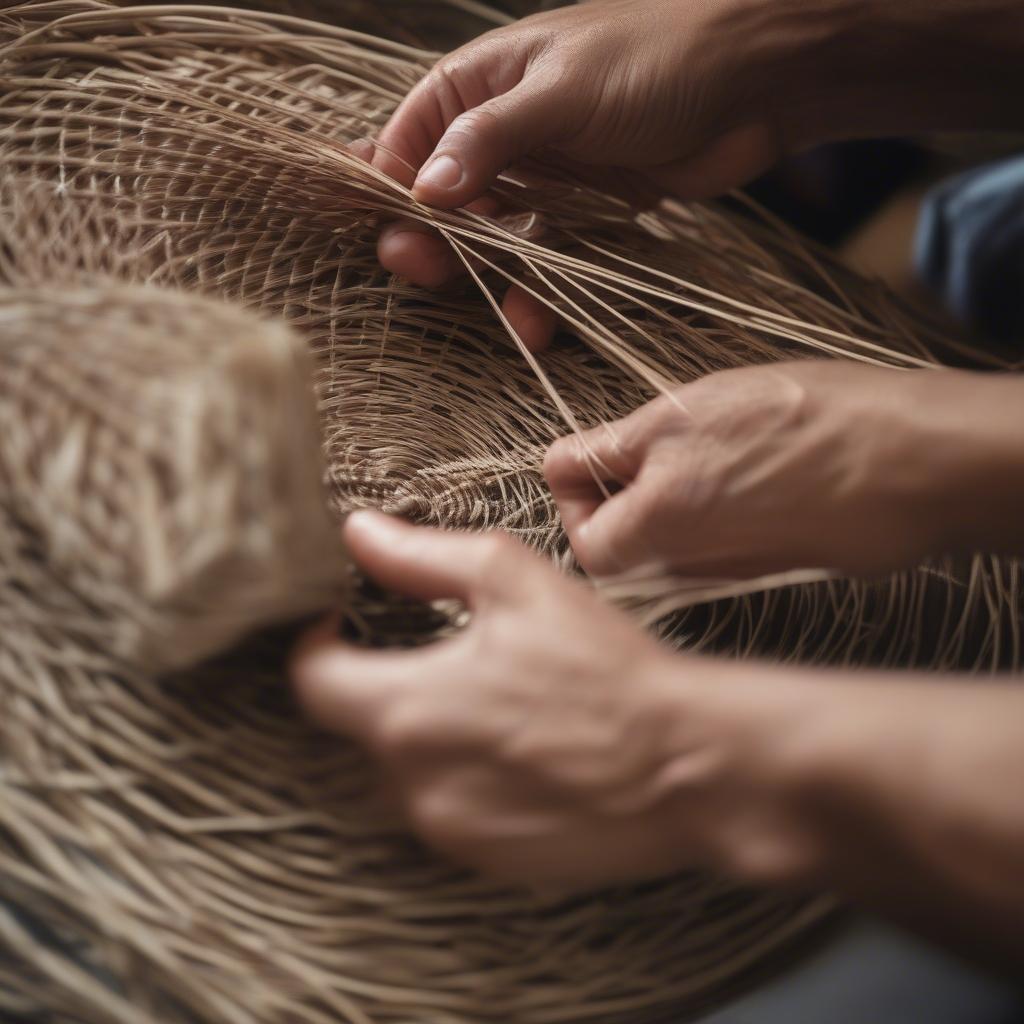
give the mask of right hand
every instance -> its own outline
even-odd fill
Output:
[[[925,557],[950,551],[1005,548],[1014,544],[1011,525],[1021,506],[1011,493],[1017,484],[991,483],[992,479],[1020,480],[1012,439],[1020,438],[1021,387],[1013,378],[941,370],[907,372],[837,360],[808,360],[735,369],[709,374],[645,405],[626,418],[556,442],[549,451],[544,470],[581,567],[596,577],[651,570],[701,578],[744,579],[798,569],[833,569],[850,575],[873,576],[919,563]]]
[[[770,46],[751,44],[772,7],[770,0],[598,0],[530,17],[480,37],[442,59],[408,96],[376,140],[379,145],[358,144],[354,151],[413,190],[416,200],[443,209],[462,207],[480,199],[504,170],[541,148],[601,186],[631,197],[673,194],[683,198],[709,197],[749,181],[779,158],[782,143],[773,105],[779,91],[765,88],[768,74],[758,71]],[[390,224],[379,239],[379,259],[386,268],[421,285],[435,288],[462,272],[462,264],[447,243],[415,221]],[[555,328],[550,311],[515,288],[506,302],[506,312],[528,347],[542,348]]]

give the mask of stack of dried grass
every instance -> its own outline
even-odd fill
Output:
[[[502,223],[419,208],[405,191],[347,155],[344,144],[376,132],[431,58],[407,47],[280,15],[204,7],[126,7],[101,0],[31,0],[0,11],[0,622],[0,1013],[57,1022],[460,1022],[653,1021],[704,1004],[818,920],[825,902],[751,893],[697,875],[567,903],[502,891],[435,861],[382,816],[360,752],[310,730],[291,708],[280,664],[289,636],[268,631],[228,651],[241,629],[300,615],[335,598],[347,575],[324,514],[369,505],[455,528],[505,527],[564,565],[571,560],[539,468],[545,445],[568,428],[622,416],[666,386],[717,369],[812,353],[912,367],[970,358],[879,288],[852,277],[775,226],[705,205],[642,214],[583,188],[504,181],[500,191],[511,216]],[[678,580],[629,581],[611,589],[674,642],[699,649],[827,662],[976,668],[1019,667],[1019,567],[980,558],[967,567],[933,566],[881,583],[761,581],[741,596],[694,606],[709,588]],[[379,218],[399,214],[434,224],[475,269],[457,290],[434,296],[388,277],[373,257]],[[492,295],[509,278],[536,289],[558,308],[572,333],[537,361],[505,329]],[[362,594],[349,601],[353,626],[372,643],[417,641],[438,630],[438,614]],[[326,502],[317,482],[309,422],[313,403],[296,337],[307,343],[320,414]],[[157,673],[169,664],[192,666],[171,679]]]

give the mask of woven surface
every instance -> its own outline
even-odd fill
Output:
[[[702,875],[566,902],[499,890],[431,858],[382,814],[362,754],[302,723],[289,701],[281,664],[291,634],[267,631],[229,650],[242,629],[302,615],[335,599],[347,575],[319,489],[306,360],[319,402],[326,503],[333,515],[367,504],[455,528],[507,527],[567,568],[572,565],[539,463],[554,436],[627,413],[666,385],[718,369],[813,353],[910,367],[968,358],[920,317],[769,223],[705,205],[641,215],[583,188],[508,180],[500,188],[509,215],[500,221],[428,211],[344,153],[344,143],[374,134],[430,61],[429,54],[289,17],[215,8],[123,8],[89,0],[7,4],[0,13],[0,422],[5,441],[0,471],[0,702],[0,1011],[19,1019],[71,1022],[532,1022],[678,1020],[784,948],[822,915],[827,902],[747,892]],[[618,582],[608,589],[677,645],[790,660],[984,669],[1019,666],[1018,565],[979,558],[966,567],[931,565],[882,585],[835,581],[782,586],[687,608],[710,591],[679,580]],[[475,267],[463,284],[437,296],[393,280],[375,262],[379,219],[396,213],[433,223]],[[503,326],[492,301],[507,278],[547,289],[572,331],[537,362]],[[363,591],[349,599],[351,630],[371,643],[416,642],[447,626],[447,616]],[[192,665],[169,679],[155,668]]]

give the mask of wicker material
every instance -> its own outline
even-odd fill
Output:
[[[191,664],[226,648],[257,626],[321,607],[342,595],[346,569],[322,494],[317,423],[305,348],[286,330],[225,306],[155,289],[120,287],[67,293],[54,290],[0,292],[0,411],[7,441],[0,451],[0,492],[7,496],[2,538],[3,565],[26,576],[7,581],[39,599],[56,599],[37,612],[48,628],[73,635],[119,661],[154,672]]]
[[[208,664],[162,680],[153,666],[190,663],[268,617],[288,619],[325,604],[345,575],[316,484],[302,366],[282,322],[307,340],[319,399],[328,504],[334,513],[369,504],[452,527],[506,526],[563,565],[571,561],[538,467],[553,436],[629,412],[665,385],[719,369],[812,352],[914,367],[963,356],[930,325],[773,226],[713,207],[673,208],[642,216],[585,189],[507,181],[501,190],[511,213],[502,223],[426,210],[343,152],[344,143],[374,133],[430,61],[426,53],[277,15],[203,8],[122,8],[91,0],[39,0],[0,12],[0,407],[5,454],[0,475],[0,612],[4,622],[0,680],[0,1010],[56,1022],[461,1022],[655,1021],[705,1004],[820,918],[826,902],[747,892],[698,875],[569,902],[505,892],[435,861],[382,815],[361,753],[310,729],[291,708],[280,663],[290,637],[266,632]],[[784,659],[976,668],[1019,665],[1018,566],[979,558],[962,572],[935,565],[884,584],[746,585],[752,593],[664,616],[710,592],[684,580],[618,581],[610,590],[679,645]],[[440,297],[390,279],[373,256],[380,216],[406,214],[434,224],[480,270]],[[535,362],[510,337],[490,301],[506,277],[548,288],[575,333]],[[350,602],[352,630],[375,644],[429,637],[445,616],[362,592]]]

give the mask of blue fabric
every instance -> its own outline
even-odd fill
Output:
[[[927,197],[919,224],[916,245],[916,261],[919,274],[959,319],[982,335],[1001,342],[1015,342],[1024,346],[1024,155],[966,173],[942,185]]]

